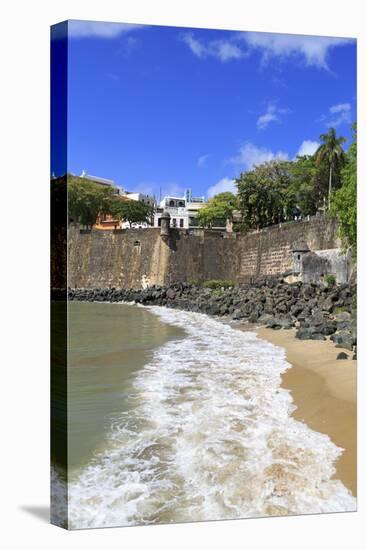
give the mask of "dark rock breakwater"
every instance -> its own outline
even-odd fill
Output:
[[[126,290],[113,288],[97,289],[68,289],[68,300],[111,302],[134,302],[144,305],[156,305],[213,315],[262,325],[274,329],[285,329],[296,328],[296,338],[303,339],[325,340],[328,336],[337,347],[353,351],[356,358],[357,334],[356,326],[357,308],[356,302],[357,286],[348,284],[332,285],[297,282],[290,284],[281,279],[271,279],[256,282],[252,284],[211,289],[203,286],[184,283],[177,283],[166,287],[155,286],[140,290]]]

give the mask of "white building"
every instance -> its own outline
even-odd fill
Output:
[[[138,201],[148,204],[152,207],[156,207],[156,201],[155,197],[143,193],[137,192],[131,192],[127,191],[122,187],[117,185],[113,180],[97,176],[89,175],[84,169],[80,176],[80,177],[94,182],[104,186],[114,187],[116,189],[116,193],[120,195],[120,196],[124,196],[131,200]]]
[[[137,192],[136,193],[132,192],[125,191],[122,189],[120,189],[120,196],[124,196],[130,200],[140,201],[154,208],[156,207],[156,201],[155,197],[143,193]],[[133,223],[130,228],[137,229],[143,229],[151,227],[152,223],[143,222],[139,223]],[[123,230],[124,229],[129,229],[130,227],[129,222],[122,222],[121,226]]]
[[[154,209],[156,205],[155,197],[145,194],[137,192],[136,193],[127,191],[122,187],[117,185],[113,180],[91,175],[84,170],[83,170],[80,177],[106,187],[111,187],[115,189],[115,193],[120,196],[135,201],[140,201],[151,206]],[[113,224],[115,228],[122,229],[130,229],[130,223],[118,220],[112,220],[110,215],[106,215],[102,221],[101,219],[101,224],[108,223],[108,230],[111,224]],[[151,227],[153,221],[151,218],[151,223],[144,222],[140,223],[132,223],[131,228],[140,229]]]
[[[197,219],[197,215],[199,211],[206,203],[204,197],[192,197],[191,189],[187,189],[183,197],[166,196],[160,203],[154,215],[154,227],[160,227],[161,223],[160,219],[163,212],[168,212],[171,217],[170,225],[177,228],[186,229],[197,227],[199,226]]]
[[[114,181],[110,179],[104,178],[97,176],[95,176],[88,174],[84,169],[79,177],[84,178],[90,180],[101,185],[109,187],[116,187],[116,185]]]
[[[156,206],[156,202],[155,197],[154,197],[150,195],[138,192],[134,193],[135,192],[121,191],[120,190],[120,194],[127,197],[128,198],[135,201],[140,201],[151,206],[151,207],[155,207]]]

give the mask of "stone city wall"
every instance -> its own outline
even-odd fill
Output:
[[[292,245],[298,241],[305,241],[311,250],[326,250],[338,248],[340,243],[336,235],[336,223],[322,219],[289,223],[245,235],[201,230],[190,233],[186,230],[172,229],[168,238],[161,237],[159,228],[122,230],[118,231],[101,230],[84,231],[73,225],[68,228],[68,286],[74,288],[105,288],[109,287],[138,289],[157,284],[168,284],[176,282],[204,281],[211,279],[229,279],[238,283],[251,281],[263,277],[279,276],[292,269]]]

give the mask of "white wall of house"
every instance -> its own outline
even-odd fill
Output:
[[[168,208],[163,211],[169,213],[171,217],[170,222],[170,226],[183,229],[189,229],[189,220],[188,215],[184,208],[178,208],[176,209],[172,208]],[[163,213],[164,212],[156,212],[154,215],[154,227],[160,227],[160,219]]]
[[[153,207],[155,206],[156,202],[154,197],[149,195],[137,192],[135,193],[130,193],[124,192],[123,195],[134,201],[140,201]]]
[[[184,197],[171,197],[167,196],[161,201],[159,211],[155,212],[154,217],[154,227],[159,227],[160,225],[159,219],[162,217],[163,211],[169,213],[171,218],[170,226],[182,229],[187,229],[191,227],[197,227],[199,223],[194,221],[197,217],[198,211],[206,204],[203,202],[187,202]]]

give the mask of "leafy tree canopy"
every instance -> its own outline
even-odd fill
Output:
[[[115,218],[127,221],[131,224],[135,223],[148,222],[152,213],[152,208],[141,201],[124,200],[117,194],[116,189],[110,186],[102,186],[90,180],[74,176],[68,176],[68,199],[69,215],[79,223],[88,227],[92,227],[96,222],[99,216],[104,214],[111,215]]]
[[[328,210],[330,207],[334,176],[335,170],[343,168],[345,161],[345,154],[342,145],[347,139],[341,136],[337,138],[336,132],[334,128],[330,128],[328,132],[320,135],[320,140],[324,142],[318,149],[315,154],[317,164],[319,164],[323,161],[325,161],[328,167],[329,173],[328,200]]]
[[[353,126],[353,141],[350,146],[345,158],[345,164],[341,172],[342,186],[334,193],[330,210],[330,214],[339,221],[339,232],[345,248],[351,247],[354,256],[356,257],[357,247],[357,132],[356,123]]]
[[[315,156],[309,155],[298,156],[295,161],[288,161],[288,167],[291,178],[290,186],[296,199],[296,204],[300,211],[302,216],[315,215],[318,209],[324,208],[325,200],[328,190],[328,167],[325,161],[317,162]],[[339,174],[335,173],[333,178],[339,180]]]
[[[209,227],[213,225],[216,220],[223,220],[232,219],[233,211],[238,208],[239,204],[237,197],[232,192],[223,192],[211,198],[205,206],[199,210],[197,217],[200,225],[204,227]]]
[[[153,208],[149,205],[141,201],[132,201],[134,200],[125,201],[119,200],[114,203],[113,208],[113,215],[118,219],[122,219],[130,223],[130,227],[132,223],[149,223],[151,217],[153,213]]]
[[[109,214],[113,209],[113,205],[116,200],[116,189],[112,187],[100,185],[90,180],[74,176],[69,175],[67,179],[68,191],[68,203],[69,215],[79,223],[88,227],[92,227],[96,222],[99,215],[104,214]]]
[[[246,230],[254,228],[260,228],[279,223],[286,220],[293,218],[296,206],[296,197],[293,189],[291,185],[291,175],[288,162],[282,161],[271,161],[256,167],[251,171],[242,173],[236,180],[238,191],[239,207],[242,217],[242,227]]]
[[[349,160],[341,145],[346,141],[342,136],[337,136],[335,130],[331,128],[329,132],[320,136],[322,143],[314,155],[298,156],[295,160],[285,161],[274,160],[255,167],[250,171],[242,173],[236,180],[242,220],[237,229],[243,231],[264,227],[301,217],[315,214],[320,210],[325,210],[327,199],[329,208],[331,195],[341,187],[346,174],[344,170],[345,163],[349,166]]]

